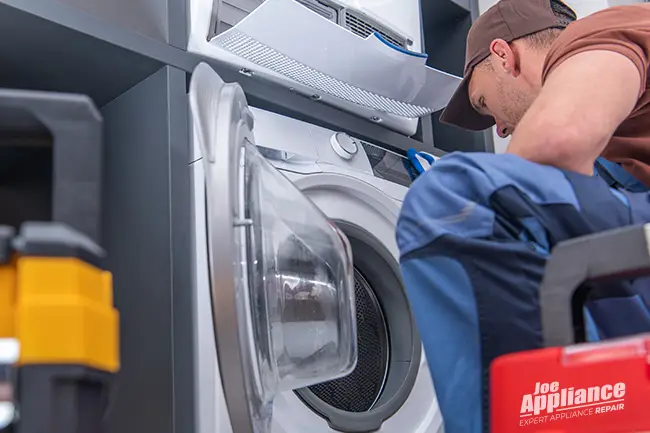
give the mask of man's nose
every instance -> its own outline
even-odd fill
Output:
[[[506,138],[507,137],[512,133],[512,129],[503,122],[496,120],[497,131],[498,135],[502,138]]]

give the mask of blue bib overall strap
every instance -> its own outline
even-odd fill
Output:
[[[621,189],[632,192],[644,192],[650,190],[633,176],[626,171],[622,166],[616,163],[609,161],[605,158],[599,157],[594,165],[596,174],[604,180],[611,188]]]

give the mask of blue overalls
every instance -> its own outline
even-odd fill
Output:
[[[553,246],[564,240],[628,225],[650,222],[650,195],[646,192],[629,192],[634,188],[648,190],[633,179],[626,177],[606,161],[598,167],[600,176],[587,176],[533,163],[514,156],[479,153],[465,154],[458,153],[443,157],[415,180],[405,199],[397,227],[397,240],[404,283],[420,333],[435,386],[447,433],[488,433],[489,418],[488,377],[490,361],[504,354],[542,347],[541,325],[537,291],[543,275],[546,260]],[[650,331],[650,291],[647,278],[612,283],[598,283],[586,304],[589,314],[587,319],[592,339],[604,339]]]

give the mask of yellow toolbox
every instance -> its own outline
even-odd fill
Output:
[[[105,269],[105,251],[101,248],[103,140],[101,115],[87,96],[48,92],[0,89],[0,249],[0,432],[23,433],[102,433],[116,375],[119,369],[119,317],[113,302],[112,274]]]
[[[119,315],[113,306],[112,275],[101,267],[105,252],[87,237],[61,223],[24,223],[17,234],[11,227],[0,227],[0,361],[4,374],[0,375],[0,425],[5,431],[15,433],[95,433],[103,431],[103,424],[113,378],[119,368]]]

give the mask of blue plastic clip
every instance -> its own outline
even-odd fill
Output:
[[[404,160],[404,165],[412,181],[413,181],[423,173],[424,173],[425,169],[418,158],[419,157],[425,160],[431,165],[435,164],[435,159],[430,155],[423,152],[419,152],[412,148],[407,151],[407,155],[408,161]]]

